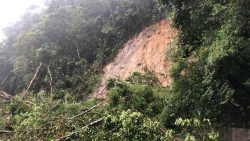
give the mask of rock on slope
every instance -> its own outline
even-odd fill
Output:
[[[102,79],[100,87],[93,92],[92,97],[100,99],[106,99],[106,83],[108,79],[113,78],[118,78],[124,80],[130,76],[134,72],[139,72],[143,73],[146,68],[151,71],[155,72],[157,76],[163,87],[167,86],[171,83],[171,79],[168,76],[169,69],[170,63],[166,58],[166,48],[168,44],[172,42],[177,35],[177,30],[172,28],[167,20],[163,20],[149,27],[144,29],[140,34],[127,42],[122,49],[120,49],[116,57],[113,62],[104,67],[103,72]]]

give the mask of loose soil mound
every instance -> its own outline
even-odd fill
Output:
[[[177,35],[177,30],[172,28],[167,20],[163,20],[149,27],[144,29],[140,34],[127,42],[122,49],[120,49],[114,61],[107,65],[103,70],[104,74],[103,73],[101,85],[92,95],[92,97],[100,99],[106,99],[106,88],[105,88],[107,80],[111,78],[118,78],[124,80],[130,76],[134,72],[139,72],[144,73],[145,68],[155,73],[157,76],[163,87],[167,86],[171,83],[171,79],[169,77],[169,71],[170,61],[167,60],[166,55],[166,49],[167,45],[171,43]]]

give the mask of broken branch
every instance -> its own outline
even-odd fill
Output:
[[[23,99],[26,97],[28,92],[36,77],[42,65],[42,62],[41,62],[34,75],[29,84],[29,85],[22,98]]]
[[[0,134],[8,134],[13,133],[13,131],[0,130]]]
[[[86,125],[82,128],[82,130],[90,126],[92,126],[99,123],[104,120],[104,118],[100,118],[100,119],[94,121]]]
[[[69,120],[73,120],[71,119],[77,118],[85,114],[98,107],[102,105],[104,103],[99,103],[101,104],[98,104],[85,111],[84,111],[77,115],[70,118],[67,119]]]
[[[81,128],[81,130],[82,130],[90,126],[92,126],[101,122],[101,120],[102,122],[104,118],[100,118],[100,119],[94,121],[88,124]],[[77,130],[76,132],[72,132],[69,134],[65,136],[61,137],[58,139],[56,140],[58,141],[66,139],[72,136],[77,133],[79,132]]]

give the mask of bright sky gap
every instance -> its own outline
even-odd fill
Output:
[[[25,12],[28,8],[34,5],[37,6],[42,6],[44,2],[43,1],[45,0],[1,0],[0,3],[0,42],[4,37],[4,36],[2,32],[2,29],[9,25],[13,24],[14,23],[19,20],[19,19]]]

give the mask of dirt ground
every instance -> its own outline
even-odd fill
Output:
[[[123,48],[120,49],[118,53],[113,62],[104,67],[103,72],[101,83],[100,87],[93,93],[91,97],[102,99],[106,99],[106,88],[105,88],[107,80],[111,78],[118,78],[124,80],[130,76],[134,72],[139,72],[143,73],[146,68],[151,71],[155,72],[157,76],[163,87],[167,86],[171,83],[171,79],[169,77],[169,69],[171,62],[167,60],[166,53],[166,49],[168,44],[170,44],[174,40],[178,33],[178,31],[172,28],[170,24],[167,20],[163,20],[151,26],[144,29],[141,33],[130,40],[125,44]]]

